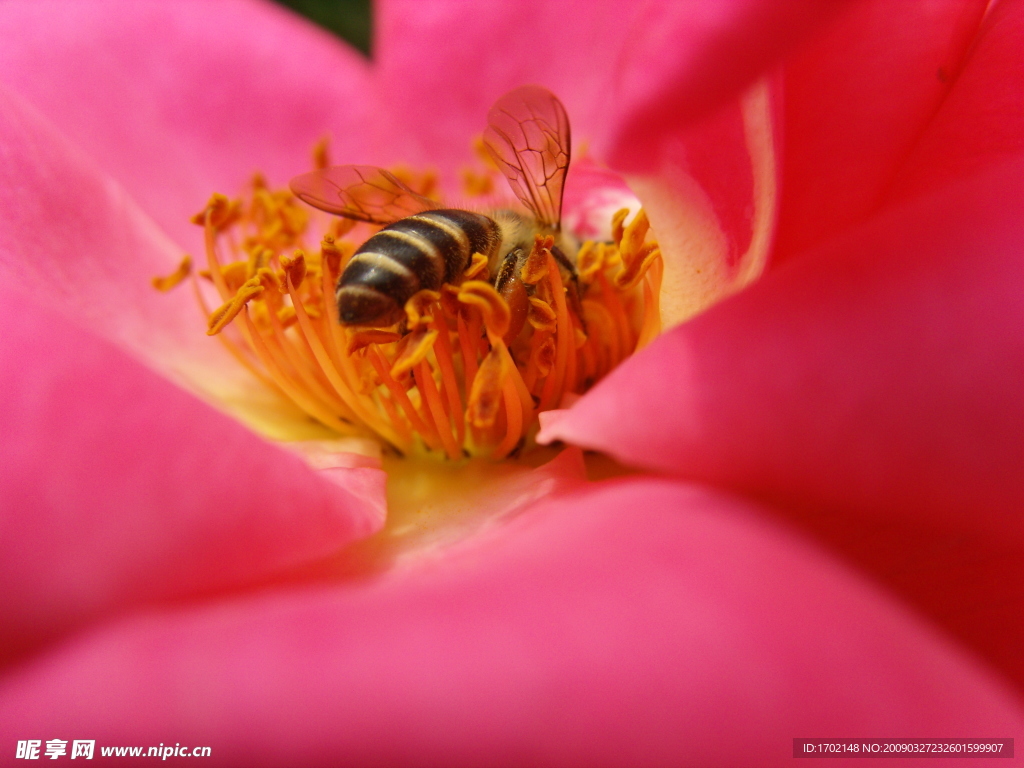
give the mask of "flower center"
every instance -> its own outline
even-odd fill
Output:
[[[334,286],[358,247],[378,228],[309,211],[287,190],[270,189],[258,174],[240,198],[232,200],[216,193],[193,221],[205,229],[206,269],[196,273],[188,256],[173,275],[153,280],[158,289],[167,290],[190,277],[209,329],[242,365],[317,422],[344,436],[372,436],[403,455],[429,454],[455,460],[468,456],[504,459],[530,446],[540,412],[566,406],[661,330],[658,302],[662,272],[660,249],[651,238],[646,214],[640,210],[627,225],[628,210],[621,210],[612,218],[610,242],[585,241],[571,257],[576,272],[568,270],[553,254],[553,237],[537,235],[519,271],[526,295],[524,306],[512,308],[494,287],[486,257],[476,253],[458,280],[435,291],[421,290],[405,303],[405,318],[387,328],[357,328],[340,324]],[[408,185],[429,196],[433,177],[398,171]],[[465,176],[466,196],[490,194],[491,189],[478,174]],[[208,299],[211,284],[221,303]]]

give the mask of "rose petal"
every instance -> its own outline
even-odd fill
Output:
[[[644,205],[662,251],[664,267],[660,306],[663,327],[672,327],[758,279],[766,266],[776,219],[778,184],[777,140],[774,115],[777,96],[767,82],[761,82],[733,103],[699,122],[661,137],[661,149],[654,175],[632,175],[627,178]]]
[[[627,463],[677,473],[819,509],[898,516],[1021,540],[1024,529],[1024,477],[1019,468],[1024,449],[1024,403],[1019,394],[1024,375],[1024,300],[1017,287],[1023,283],[1024,161],[1018,159],[995,172],[879,217],[823,251],[800,259],[736,298],[663,337],[612,374],[539,435],[542,440],[558,439],[605,451]]]
[[[132,0],[53,0],[0,4],[0,81],[29,100],[60,130],[120,182],[151,217],[183,248],[196,249],[202,240],[188,219],[215,190],[233,195],[255,170],[261,170],[278,185],[309,167],[311,146],[325,132],[331,130],[335,162],[381,162],[374,142],[385,148],[392,142],[370,92],[368,63],[328,34],[271,3],[234,0],[212,3],[197,0],[169,3],[139,3]]]
[[[1021,303],[1011,287],[1019,280],[1020,192],[1019,163],[1002,175],[854,231],[846,241],[819,255],[826,263],[795,262],[750,293],[662,340],[569,411],[542,415],[543,434],[602,448],[629,462],[651,465],[788,500],[788,517],[849,557],[1024,685],[1021,555],[1021,408],[1017,384],[1022,376]]]
[[[523,1],[468,5],[458,0],[425,4],[397,1],[382,3],[377,15],[378,31],[375,52],[383,87],[409,135],[418,137],[422,153],[412,162],[433,162],[450,169],[469,160],[466,137],[481,133],[486,110],[504,91],[534,81],[551,89],[563,99],[572,118],[575,137],[591,141],[600,156],[635,172],[653,170],[648,161],[658,156],[658,135],[675,133],[679,125],[731,99],[789,47],[834,12],[835,4],[795,1],[738,0],[734,2],[657,4]],[[437,45],[457,30],[459,45]]]
[[[885,203],[891,203],[994,164],[1024,149],[1024,58],[1019,54],[1024,42],[1024,4],[1018,0],[1007,0],[992,7],[971,50],[938,111],[890,187]],[[946,73],[952,79],[955,73]]]
[[[860,221],[875,210],[889,183],[942,103],[978,29],[988,1],[921,3],[894,3],[889,0],[872,0],[852,6],[839,20],[797,53],[785,66],[785,109],[784,194],[781,205],[776,260],[783,260]]]
[[[380,469],[333,469],[332,474],[344,473],[344,487],[308,468],[299,458],[264,441],[58,315],[44,311],[0,281],[0,427],[0,589],[0,656],[19,650],[26,644],[123,607],[250,583],[303,561],[321,557],[380,528],[384,515],[384,477]]]
[[[174,741],[212,747],[211,758],[221,764],[359,764],[531,765],[570,764],[655,764],[692,765],[780,764],[790,759],[795,734],[1016,734],[1024,723],[1024,715],[1006,691],[977,665],[843,568],[772,525],[747,505],[701,490],[664,481],[638,480],[611,484],[537,507],[450,558],[367,582],[304,588],[127,620],[65,646],[8,676],[0,692],[0,728],[6,741],[35,733],[88,735],[101,745]]]
[[[150,285],[152,277],[172,272],[182,253],[126,196],[124,190],[65,140],[29,104],[0,88],[0,151],[5,159],[0,165],[0,279],[19,286],[42,305],[60,311],[164,375],[230,412],[265,435],[299,437],[304,420],[295,407],[276,396],[239,364],[217,340],[205,336],[205,320],[188,285],[168,293],[159,293]]]

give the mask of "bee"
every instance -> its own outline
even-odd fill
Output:
[[[378,167],[351,165],[324,168],[293,178],[289,186],[298,198],[322,211],[384,227],[357,249],[340,276],[335,291],[341,324],[384,328],[402,319],[406,302],[420,289],[439,290],[444,283],[454,282],[470,264],[474,252],[484,254],[496,289],[509,305],[513,319],[506,339],[515,338],[525,321],[529,297],[519,274],[538,234],[554,237],[553,256],[574,279],[576,270],[564,251],[575,252],[560,226],[563,188],[571,153],[570,125],[566,110],[557,97],[545,88],[529,85],[507,92],[489,110],[484,140],[486,148],[506,178],[514,194],[529,211],[530,217],[509,209],[482,213],[446,207],[413,191],[391,173]]]

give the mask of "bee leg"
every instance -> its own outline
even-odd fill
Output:
[[[556,261],[569,273],[575,278],[576,276],[576,270],[575,266],[558,246],[552,246],[551,252]]]
[[[506,344],[510,344],[519,334],[526,322],[529,306],[526,288],[521,278],[520,272],[526,257],[526,253],[523,248],[518,247],[511,250],[504,258],[498,270],[494,285],[495,289],[504,299],[510,310],[510,323],[508,331],[505,335],[504,340]]]
[[[575,266],[560,249],[555,245],[551,250],[552,255],[560,266],[568,272],[570,279],[566,287],[568,300],[576,315],[579,319],[582,327],[581,330],[585,333],[587,332],[586,323],[583,314],[583,310],[581,300],[581,294],[578,276]]]

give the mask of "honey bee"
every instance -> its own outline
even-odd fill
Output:
[[[357,250],[341,274],[335,291],[341,324],[380,327],[396,324],[404,315],[405,304],[419,289],[439,290],[444,283],[454,282],[468,266],[474,253],[484,254],[496,289],[509,305],[513,318],[507,338],[513,338],[524,324],[528,303],[527,292],[519,273],[538,233],[554,237],[552,253],[562,268],[575,278],[574,264],[564,254],[575,250],[560,226],[564,183],[570,159],[571,139],[568,115],[560,100],[544,87],[523,86],[505,94],[490,108],[484,139],[487,150],[505,176],[513,192],[532,215],[526,216],[508,209],[484,213],[448,208],[415,192],[388,171],[377,167],[352,165],[328,167],[293,178],[289,186],[298,198],[323,211],[383,227]]]

